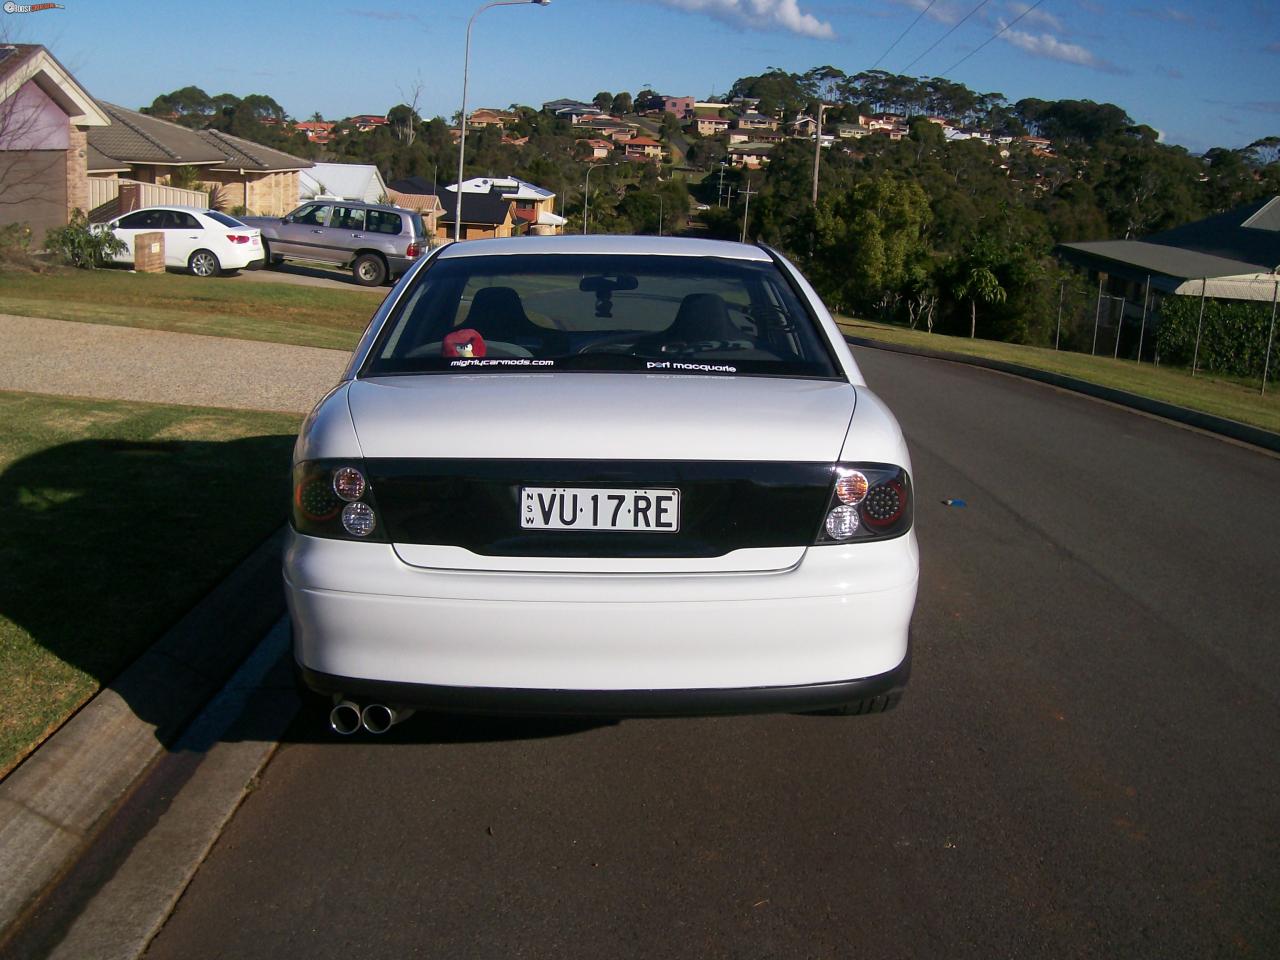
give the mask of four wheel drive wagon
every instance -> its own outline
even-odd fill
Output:
[[[368,286],[377,286],[406,272],[428,249],[428,238],[424,221],[418,212],[393,206],[341,200],[314,200],[304,204],[284,217],[245,217],[244,222],[261,230],[267,267],[288,260],[309,261],[350,267],[356,282]]]

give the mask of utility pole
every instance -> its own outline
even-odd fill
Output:
[[[822,138],[822,116],[829,105],[819,104],[817,123],[815,134],[815,150],[813,172],[812,195],[812,202],[816,208],[818,199],[820,161]]]
[[[724,199],[724,177],[726,164],[721,161],[720,166],[718,193],[718,206],[722,207],[725,206]]]
[[[746,243],[747,229],[749,218],[749,209],[750,197],[758,192],[752,190],[750,180],[748,180],[746,189],[739,191],[741,195],[746,196],[743,219],[741,238],[741,242]]]

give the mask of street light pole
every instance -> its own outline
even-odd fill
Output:
[[[591,172],[598,167],[595,165],[590,165],[587,170],[584,180],[584,198],[583,225],[582,234],[587,235],[587,230],[589,210],[589,180]],[[615,162],[597,165],[600,166],[608,166],[619,165]]]
[[[469,57],[471,33],[475,19],[484,11],[492,7],[501,6],[534,4],[541,6],[547,6],[552,0],[493,0],[479,7],[472,15],[468,22],[466,33],[466,41],[464,57],[464,71],[460,120],[460,128],[458,172],[455,188],[456,194],[454,240],[461,240],[461,234],[463,193],[462,186],[464,171],[465,143],[467,128],[467,100],[469,69]]]

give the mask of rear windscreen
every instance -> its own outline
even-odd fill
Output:
[[[421,273],[383,328],[360,373],[365,376],[416,372],[563,370],[773,375],[830,378],[839,375],[824,337],[777,266],[771,262],[679,256],[533,254],[442,258]]]

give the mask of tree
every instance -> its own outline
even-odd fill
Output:
[[[614,98],[613,94],[607,91],[599,91],[592,100],[600,113],[607,113],[613,104]]]
[[[402,103],[391,108],[387,114],[388,125],[397,139],[407,147],[411,147],[416,139],[421,119],[414,108],[410,105]]]
[[[970,338],[976,338],[976,307],[979,300],[988,304],[1005,302],[1007,294],[994,270],[999,258],[999,254],[990,238],[979,235],[952,265],[952,293],[959,300],[969,299],[971,310]]]
[[[633,100],[631,94],[626,92],[619,92],[613,98],[610,111],[613,115],[618,116],[629,114],[633,111]]]

